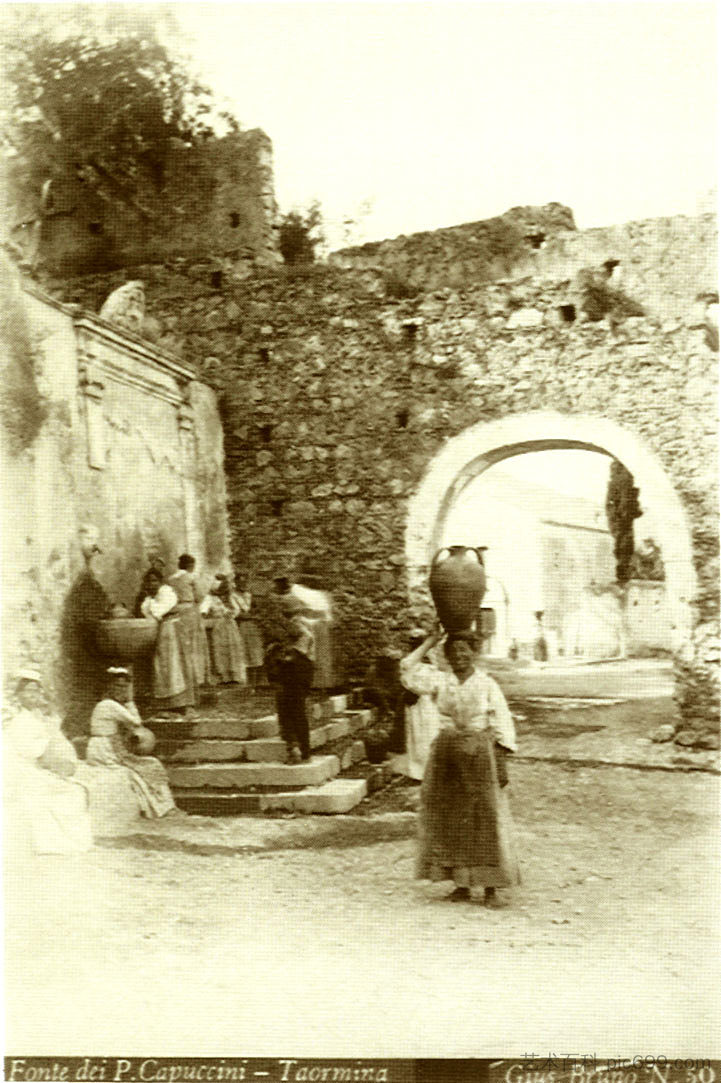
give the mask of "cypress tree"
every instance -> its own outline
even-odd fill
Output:
[[[622,463],[615,459],[611,463],[606,499],[606,513],[609,529],[614,539],[614,552],[616,564],[616,579],[619,585],[624,586],[631,579],[633,558],[635,549],[633,522],[643,514],[639,502],[639,490],[634,484],[634,477]]]

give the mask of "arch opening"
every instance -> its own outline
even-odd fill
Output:
[[[693,602],[697,587],[690,534],[683,505],[659,459],[637,435],[608,420],[589,416],[570,416],[547,412],[537,412],[476,424],[450,440],[434,457],[409,505],[406,529],[406,557],[411,605],[422,606],[427,600],[427,580],[429,565],[436,550],[454,540],[446,533],[462,498],[481,475],[507,460],[533,452],[572,449],[590,452],[621,462],[633,475],[646,506],[654,508],[654,536],[662,554],[665,573],[664,593],[669,625],[669,648],[685,657],[692,657],[692,633],[695,622]]]

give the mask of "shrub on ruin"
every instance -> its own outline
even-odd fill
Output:
[[[390,270],[384,274],[383,279],[386,299],[396,300],[411,299],[417,297],[420,291],[419,287],[411,282],[407,277],[395,270]]]
[[[282,216],[279,226],[279,249],[285,263],[289,265],[309,264],[315,261],[317,248],[323,243],[322,214],[319,202],[314,200],[305,210],[291,210]]]

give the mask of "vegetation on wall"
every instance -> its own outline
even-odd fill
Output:
[[[660,582],[665,580],[665,569],[660,548],[652,538],[646,538],[634,551],[631,563],[631,577],[635,579]]]
[[[290,265],[307,264],[315,261],[317,248],[324,242],[322,214],[319,201],[315,200],[304,210],[291,210],[281,217],[279,228],[279,249],[286,264]]]
[[[19,287],[13,279],[10,268],[4,264],[0,268],[0,341],[4,362],[0,376],[0,418],[13,452],[19,453],[33,444],[47,416],[47,405],[37,386],[34,359],[34,347],[30,333]]]
[[[580,307],[590,321],[597,322],[608,316],[612,322],[618,322],[629,317],[641,317],[645,315],[645,308],[622,291],[611,286],[608,280],[614,267],[606,265],[603,271],[585,269],[578,273],[578,282],[581,298]]]
[[[177,148],[200,148],[209,137],[239,129],[236,120],[215,102],[210,91],[195,78],[188,63],[176,58],[159,36],[169,30],[159,24],[155,9],[129,11],[120,5],[72,5],[25,4],[6,6],[2,53],[6,91],[2,112],[6,157],[19,164],[28,189],[34,193],[39,217],[52,210],[54,181],[81,182],[87,192],[128,206],[142,219],[183,210],[177,206],[168,207],[162,198],[169,160]],[[202,170],[202,155],[197,155],[198,167]]]

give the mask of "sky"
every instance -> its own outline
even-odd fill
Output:
[[[578,228],[698,211],[716,184],[717,80],[715,4],[638,2],[484,2],[460,3],[266,2],[258,3],[173,3],[198,67],[219,94],[226,96],[244,127],[262,127],[274,142],[276,192],[282,211],[320,200],[332,247],[491,217],[517,205],[558,201],[572,207]],[[349,237],[342,229],[345,218],[356,222]]]

